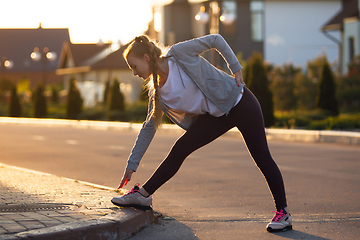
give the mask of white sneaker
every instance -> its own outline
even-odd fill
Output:
[[[292,230],[292,218],[290,214],[285,209],[281,209],[280,212],[276,211],[275,214],[275,215],[272,220],[267,226],[267,231],[272,232],[280,232],[290,230]]]
[[[111,202],[115,205],[123,207],[133,207],[139,209],[146,210],[150,210],[151,208],[152,202],[152,198],[151,194],[149,197],[144,197],[139,191],[139,186],[135,185],[129,192],[124,195],[120,197],[116,197],[112,198]]]

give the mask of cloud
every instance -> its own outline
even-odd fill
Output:
[[[271,45],[276,46],[280,45],[284,45],[285,44],[285,40],[280,36],[276,34],[272,34],[272,35],[268,37],[266,41]]]

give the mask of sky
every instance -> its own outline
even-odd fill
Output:
[[[71,41],[74,43],[96,43],[101,39],[105,42],[111,41],[116,42],[119,40],[123,43],[131,41],[134,37],[143,33],[148,27],[148,23],[152,17],[152,3],[160,0],[60,0],[0,0],[0,28],[38,28],[40,22],[43,28],[69,28]],[[164,3],[164,0],[159,1]]]
[[[152,5],[162,5],[171,3],[174,0],[0,0],[0,28],[38,28],[40,23],[43,28],[68,28],[70,33],[70,38],[73,43],[97,43],[101,38],[103,42],[113,41],[116,42],[126,43],[132,40],[135,36],[143,34],[148,28],[148,24],[152,19]],[[204,0],[189,0],[189,2],[200,2]]]

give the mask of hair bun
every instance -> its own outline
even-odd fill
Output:
[[[135,42],[146,42],[147,41],[148,43],[149,40],[146,36],[142,35],[143,36],[139,36],[135,37]]]

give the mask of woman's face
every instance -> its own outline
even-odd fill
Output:
[[[149,58],[147,54],[146,54],[142,57],[138,57],[133,54],[130,53],[127,58],[127,62],[130,68],[131,69],[132,69],[134,77],[135,76],[137,76],[145,80],[146,79],[152,74],[151,69],[150,71]]]

